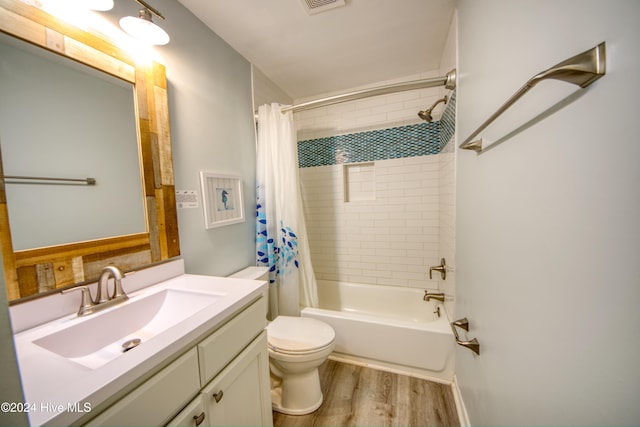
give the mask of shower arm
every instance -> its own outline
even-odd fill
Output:
[[[446,104],[448,100],[448,97],[445,95],[444,97],[436,101],[427,111],[432,112],[438,104],[442,103]]]
[[[433,119],[431,115],[435,107],[439,104],[443,102],[446,104],[448,100],[448,98],[446,95],[442,98],[437,100],[431,107],[426,110],[425,110],[418,112],[418,116],[424,120],[430,123]]]
[[[554,79],[564,81],[585,88],[601,77],[606,73],[605,41],[595,47],[559,63],[552,67],[535,75],[530,79],[513,95],[475,131],[463,142],[458,147],[464,149],[472,150],[478,153],[482,152],[482,139],[472,140],[506,110],[538,83],[547,79]]]

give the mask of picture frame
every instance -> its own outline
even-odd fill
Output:
[[[229,175],[206,171],[201,171],[200,173],[203,201],[205,228],[209,229],[243,222],[245,221],[242,188],[242,180],[240,176],[236,175]]]

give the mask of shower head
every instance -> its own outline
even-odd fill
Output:
[[[418,112],[418,116],[422,119],[428,122],[430,122],[433,120],[430,110],[423,110]]]
[[[428,122],[434,121],[433,120],[433,118],[431,114],[433,110],[439,103],[443,102],[446,104],[448,99],[446,95],[444,97],[436,101],[429,109],[420,111],[418,112],[418,116],[422,119]]]

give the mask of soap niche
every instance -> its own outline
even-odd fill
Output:
[[[364,163],[343,164],[344,193],[345,202],[364,201],[370,201],[375,200],[375,167],[374,162],[368,162]]]

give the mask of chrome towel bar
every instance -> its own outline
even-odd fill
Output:
[[[41,177],[15,176],[5,175],[4,178],[7,179],[22,180],[45,181],[50,181],[64,183],[77,183],[89,185],[96,185],[96,178],[84,178],[80,179],[72,178],[63,178]],[[7,183],[19,183],[17,182],[11,182],[7,181]]]
[[[595,47],[559,63],[552,67],[539,73],[531,78],[494,113],[483,123],[463,142],[459,146],[459,148],[476,151],[479,155],[483,150],[482,145],[482,139],[473,140],[476,136],[519,99],[529,90],[541,81],[548,79],[555,79],[578,85],[582,88],[585,88],[605,74],[606,68],[605,41]]]
[[[473,338],[474,339],[468,341],[464,341],[460,340],[456,327],[459,327],[467,331],[469,330],[469,323],[467,318],[462,318],[451,323],[451,327],[455,337],[456,343],[464,347],[468,348],[474,352],[479,355],[480,353],[480,345],[477,339]]]

